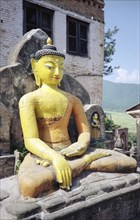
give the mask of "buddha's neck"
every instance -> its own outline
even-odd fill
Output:
[[[59,89],[57,85],[43,84],[41,88],[44,89],[48,90],[52,90],[59,91]]]

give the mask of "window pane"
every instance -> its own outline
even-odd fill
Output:
[[[87,52],[87,41],[80,40],[80,52],[81,54],[85,54],[86,56]]]
[[[76,53],[74,54],[82,56],[86,55],[87,57],[88,51],[87,47],[88,45],[88,23],[69,17],[67,17],[67,52],[70,53]]]
[[[43,31],[51,38],[52,38],[52,32],[46,29],[44,29],[42,28]]]
[[[26,13],[26,23],[29,24],[37,26],[37,14],[36,9],[32,8],[28,7],[30,8],[27,8]]]
[[[26,32],[27,32],[33,29],[36,29],[37,27],[33,25],[26,25]]]
[[[25,33],[30,30],[36,28],[40,28],[46,32],[52,39],[53,37],[53,31],[52,27],[53,15],[53,11],[43,7],[24,1],[23,0],[24,17],[23,22],[24,20],[24,25],[23,29],[24,33]]]
[[[69,51],[72,52],[77,52],[76,42],[76,38],[73,38],[69,37]]]
[[[80,38],[85,39],[87,39],[87,26],[80,24]]]
[[[42,26],[43,28],[47,27],[51,28],[51,17],[52,19],[51,15],[44,12],[42,12]]]
[[[68,34],[74,36],[76,36],[76,23],[71,21],[69,21],[69,25],[68,28],[69,26]]]

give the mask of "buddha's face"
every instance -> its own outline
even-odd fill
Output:
[[[59,85],[61,80],[62,80],[63,74],[63,68],[64,58],[59,56],[51,55],[44,55],[46,56],[42,56],[38,61],[32,60],[32,68],[36,78],[38,78],[41,82],[41,84],[55,85]]]

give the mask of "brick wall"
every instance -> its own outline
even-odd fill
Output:
[[[72,1],[64,0],[48,0],[48,2],[52,3],[57,6],[65,10],[71,11],[86,17],[92,19],[90,18],[103,22],[104,20],[104,13],[103,9],[104,5],[103,0],[70,0]]]
[[[22,0],[1,0],[0,3],[1,8],[0,21],[1,26],[0,31],[1,38],[0,39],[1,51],[0,54],[0,66],[5,66],[8,55],[10,51],[13,47],[19,40],[23,33],[22,28],[23,30],[23,24],[22,26],[23,21]]]

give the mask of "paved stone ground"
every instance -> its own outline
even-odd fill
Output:
[[[108,198],[112,199],[118,196],[118,195],[122,195],[132,191],[140,192],[140,169],[138,169],[137,173],[126,174],[112,173],[103,173],[99,172],[82,174],[79,178],[75,179],[73,186],[71,191],[67,192],[61,189],[59,189],[49,195],[43,195],[36,199],[27,198],[25,199],[20,196],[18,189],[17,177],[13,176],[0,180],[1,188],[0,198],[1,204],[1,220],[31,219],[43,220],[64,219],[85,219],[87,218],[72,218],[64,217],[69,215],[73,212],[95,206],[99,203],[104,203],[102,202],[108,201]],[[125,216],[123,220],[129,220],[127,219],[136,220],[140,220],[139,216],[136,218],[129,218],[125,212]],[[110,218],[104,217],[104,219],[98,218],[94,219],[109,220],[115,219],[119,220],[123,217],[114,218]],[[138,194],[140,207],[140,193],[139,195]],[[120,203],[119,209],[121,209],[121,203]],[[92,217],[88,219],[93,219]],[[129,209],[129,215],[130,211]]]

